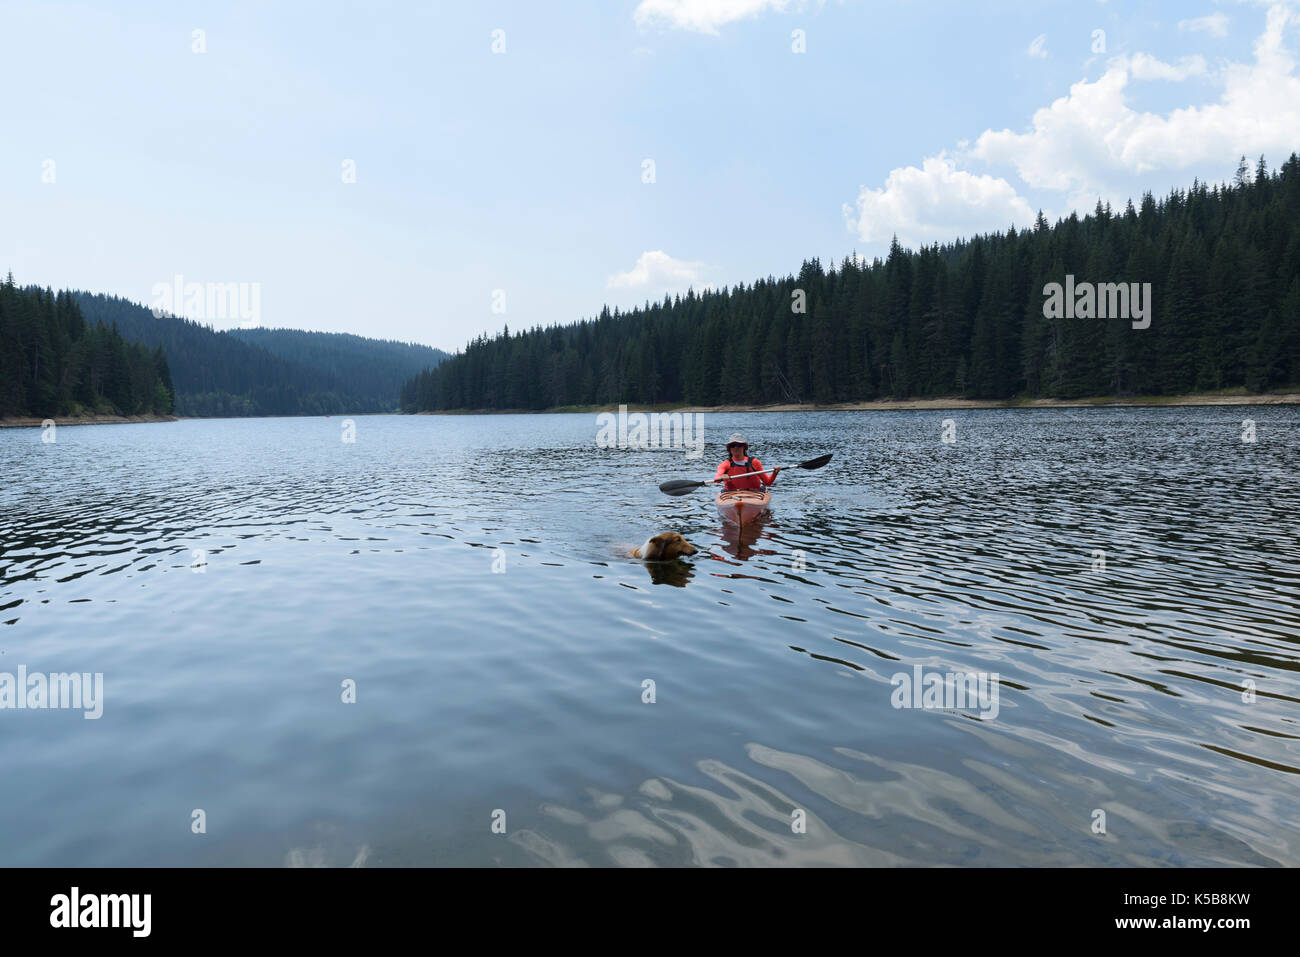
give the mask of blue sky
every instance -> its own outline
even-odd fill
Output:
[[[0,74],[8,134],[0,148],[0,267],[21,282],[115,293],[150,305],[160,282],[259,283],[261,324],[386,336],[454,349],[481,332],[579,320],[608,305],[631,306],[669,292],[796,272],[802,258],[882,253],[894,233],[911,245],[1029,222],[1040,207],[1051,217],[1202,179],[1228,180],[1241,153],[1278,163],[1300,145],[1300,77],[1292,56],[1300,36],[1298,2],[974,3],[759,0],[608,0],[604,2],[334,3],[20,3],[0,1]],[[654,183],[643,182],[644,160],[654,161]],[[494,30],[504,31],[504,52],[493,52]],[[344,161],[355,162],[355,182],[344,182]]]

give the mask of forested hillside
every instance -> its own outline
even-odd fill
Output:
[[[396,410],[401,381],[417,368],[431,364],[444,356],[438,350],[332,334],[259,329],[219,332],[206,325],[173,316],[155,317],[151,310],[130,300],[78,291],[74,295],[88,316],[115,323],[125,337],[165,349],[175,381],[177,414],[185,416],[251,416],[383,412]]]
[[[45,417],[98,413],[123,415],[168,414],[173,410],[172,383],[165,352],[127,341],[116,328],[102,323],[88,324],[72,294],[36,288],[18,288],[10,274],[0,288],[0,416],[24,416]]]
[[[1158,201],[1148,194],[1119,212],[1099,203],[1093,214],[1049,223],[1040,215],[1034,227],[908,250],[894,243],[885,261],[845,261],[827,271],[817,259],[804,263],[798,275],[665,300],[623,313],[606,309],[592,321],[478,338],[443,364],[412,379],[401,391],[404,411],[459,409],[538,409],[563,405],[686,402],[698,405],[852,401],[891,397],[962,396],[991,399],[1180,393],[1242,386],[1257,391],[1300,383],[1300,160],[1294,153],[1279,171],[1269,172],[1262,157],[1253,171],[1243,160],[1232,185],[1193,184]],[[1150,327],[1136,330],[1128,319],[1044,318],[1044,287],[1071,274],[1078,283],[1151,283],[1154,306]],[[798,289],[806,296],[806,312],[792,310]]]
[[[345,333],[331,333],[257,327],[248,329],[233,329],[223,333],[280,357],[319,371],[346,385],[348,393],[355,396],[370,410],[394,410],[403,382],[426,368],[435,366],[447,357],[445,352],[426,346],[392,340],[372,339]]]

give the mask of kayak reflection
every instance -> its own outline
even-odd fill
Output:
[[[775,549],[759,547],[758,543],[763,539],[768,537],[767,528],[772,519],[770,514],[765,514],[743,525],[739,526],[725,521],[718,532],[723,542],[722,550],[740,562],[747,561],[755,556],[773,554]],[[728,560],[716,553],[711,553],[712,558],[722,561]]]

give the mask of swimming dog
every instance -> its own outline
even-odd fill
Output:
[[[646,561],[670,561],[688,555],[695,554],[698,550],[677,532],[663,532],[653,536],[642,545],[632,550],[628,556]]]

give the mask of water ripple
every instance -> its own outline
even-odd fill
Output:
[[[337,420],[281,419],[66,428],[47,446],[37,430],[0,430],[0,670],[104,671],[105,718],[34,712],[0,712],[0,732],[12,770],[0,792],[0,860],[15,864],[239,863],[350,866],[420,863],[585,865],[1300,864],[1300,738],[1300,414],[1284,406],[1252,410],[1259,441],[1242,444],[1238,409],[1171,409],[762,414],[711,417],[710,435],[743,428],[766,462],[796,461],[835,450],[826,470],[781,475],[772,517],[743,534],[718,522],[707,492],[667,499],[657,482],[713,471],[678,451],[596,449],[594,416],[357,417],[357,443],[340,443]],[[998,674],[999,714],[893,708],[893,676],[913,669]],[[647,566],[627,559],[625,549],[662,529],[680,530],[701,549],[689,562]],[[210,804],[223,822],[201,849],[189,840],[189,811]],[[344,678],[357,681],[358,704],[339,703]],[[509,811],[507,835],[490,830],[495,809]],[[942,419],[956,420],[958,442],[941,442]]]

